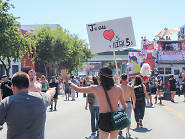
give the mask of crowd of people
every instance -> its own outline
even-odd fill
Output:
[[[118,131],[110,131],[111,127],[110,116],[109,114],[110,110],[107,103],[106,98],[103,94],[104,90],[107,90],[109,96],[112,100],[111,102],[114,107],[114,110],[117,111],[123,109],[125,110],[127,114],[129,119],[131,119],[131,113],[133,108],[136,124],[136,128],[143,128],[143,121],[145,110],[146,105],[153,106],[152,98],[152,94],[154,94],[155,104],[157,104],[157,100],[159,100],[159,104],[161,105],[164,98],[164,84],[162,79],[159,75],[155,75],[151,77],[145,79],[141,76],[136,76],[132,83],[129,84],[128,79],[126,73],[121,76],[120,84],[116,85],[116,81],[113,81],[114,78],[111,70],[107,68],[101,69],[98,77],[97,77],[97,82],[93,82],[96,78],[96,77],[92,77],[93,81],[92,85],[88,87],[81,87],[77,86],[70,81],[69,85],[72,89],[82,93],[87,93],[86,110],[89,102],[89,107],[91,114],[91,121],[92,135],[94,136],[96,131],[100,139],[111,137],[109,138],[113,139],[117,137]],[[185,100],[185,73],[181,73],[178,79],[175,79],[173,75],[169,75],[168,84],[168,89],[171,94],[171,102],[175,102],[174,100],[176,92],[179,87],[179,96],[180,94],[184,95]],[[115,89],[115,87],[120,87],[123,95],[124,101],[115,99],[116,97],[116,92],[120,89]],[[130,127],[129,125],[126,129],[126,138],[130,138],[131,135],[129,131]],[[119,135],[122,135],[122,131],[119,131]],[[114,105],[118,103],[118,106]],[[99,117],[97,116],[99,112]],[[97,125],[99,127],[99,131],[98,129]],[[104,127],[106,124],[106,128]]]
[[[145,84],[146,88],[150,88],[146,90],[150,90],[150,93],[155,94],[155,103],[156,105],[158,98],[160,102],[160,104],[162,104],[163,94],[166,90],[166,94],[167,92],[171,93],[171,102],[175,103],[174,99],[176,94],[179,96],[182,95],[184,95],[184,100],[185,98],[185,86],[184,82],[185,76],[185,72],[184,74],[183,72],[179,74],[178,78],[175,78],[174,75],[170,74],[169,73],[167,83],[165,83],[159,75],[155,76],[153,76],[146,81]],[[165,84],[167,87],[165,90]],[[151,101],[150,102],[150,104],[153,105]],[[149,104],[148,102],[147,100],[147,104]],[[153,99],[149,99],[151,100]]]
[[[44,74],[38,79],[34,70],[30,70],[26,73],[20,72],[15,73],[10,81],[6,75],[2,76],[1,82],[0,113],[0,129],[6,121],[8,128],[7,138],[10,139],[14,138],[25,139],[44,139],[44,132],[47,107],[50,106],[50,111],[57,111],[57,105],[58,95],[61,93],[65,95],[65,101],[74,101],[78,97],[78,93],[83,93],[86,98],[86,102],[85,109],[90,111],[91,119],[91,125],[92,137],[99,136],[99,139],[106,139],[110,136],[111,139],[116,139],[118,134],[122,136],[122,130],[114,130],[111,118],[112,111],[125,110],[129,120],[131,121],[131,114],[133,109],[136,123],[136,128],[143,128],[143,121],[146,105],[154,105],[152,101],[152,92],[154,95],[156,105],[158,99],[160,104],[162,104],[163,96],[163,91],[164,91],[162,78],[159,76],[154,76],[145,79],[141,76],[136,76],[134,80],[129,84],[128,76],[124,73],[121,77],[120,82],[116,82],[111,69],[107,67],[100,69],[99,75],[90,77],[86,76],[82,79],[74,76],[68,76],[65,70],[61,70],[61,77],[52,77],[48,80]],[[177,81],[173,75],[169,75],[168,87],[171,93],[171,102],[175,103],[175,95],[179,85],[179,91],[185,96],[185,73],[181,73],[180,77]],[[131,138],[130,129],[130,124],[126,129],[126,138]],[[107,97],[106,99],[106,94],[108,94],[112,108],[109,107]]]

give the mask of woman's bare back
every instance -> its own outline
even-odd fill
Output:
[[[119,110],[118,106],[118,102],[121,101],[122,101],[123,104],[124,102],[123,95],[122,91],[120,87],[115,85],[114,87],[113,87],[109,90],[107,92],[109,96],[113,110],[113,111],[117,111]],[[97,97],[98,103],[99,103],[100,113],[104,113],[109,112],[111,111],[108,104],[104,90],[102,86],[97,86],[96,93],[95,93]]]

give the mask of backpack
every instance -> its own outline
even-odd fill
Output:
[[[87,97],[89,105],[94,105],[95,103],[95,95],[93,94],[88,94]]]

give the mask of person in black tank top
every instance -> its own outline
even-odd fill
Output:
[[[142,80],[140,76],[136,76],[134,84],[134,92],[136,97],[135,110],[134,108],[135,119],[137,124],[137,128],[144,126],[142,125],[142,121],[144,116],[145,108],[145,95],[148,99],[146,92],[146,89],[143,83],[142,84]]]
[[[174,102],[174,98],[176,93],[176,81],[177,83],[176,78],[175,80],[173,75],[169,75],[169,82],[170,88],[169,86],[171,93],[171,102],[175,103]]]
[[[157,97],[160,101],[160,104],[162,104],[162,90],[163,92],[162,80],[160,76],[157,76],[157,80],[156,85],[157,85],[157,89],[155,97],[155,105],[157,102]]]
[[[145,84],[147,94],[148,98],[147,101],[147,105],[151,105],[152,106],[153,105],[152,102],[151,90],[151,86],[149,80],[150,79],[146,79],[144,84]]]

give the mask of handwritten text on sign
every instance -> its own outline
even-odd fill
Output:
[[[125,48],[135,46],[135,39],[132,25],[131,18],[129,17],[127,18],[125,18],[108,21],[98,23],[88,24],[87,26],[87,30],[92,54],[93,53],[98,53],[108,51],[112,51],[113,49],[114,48],[120,50],[118,49]]]

